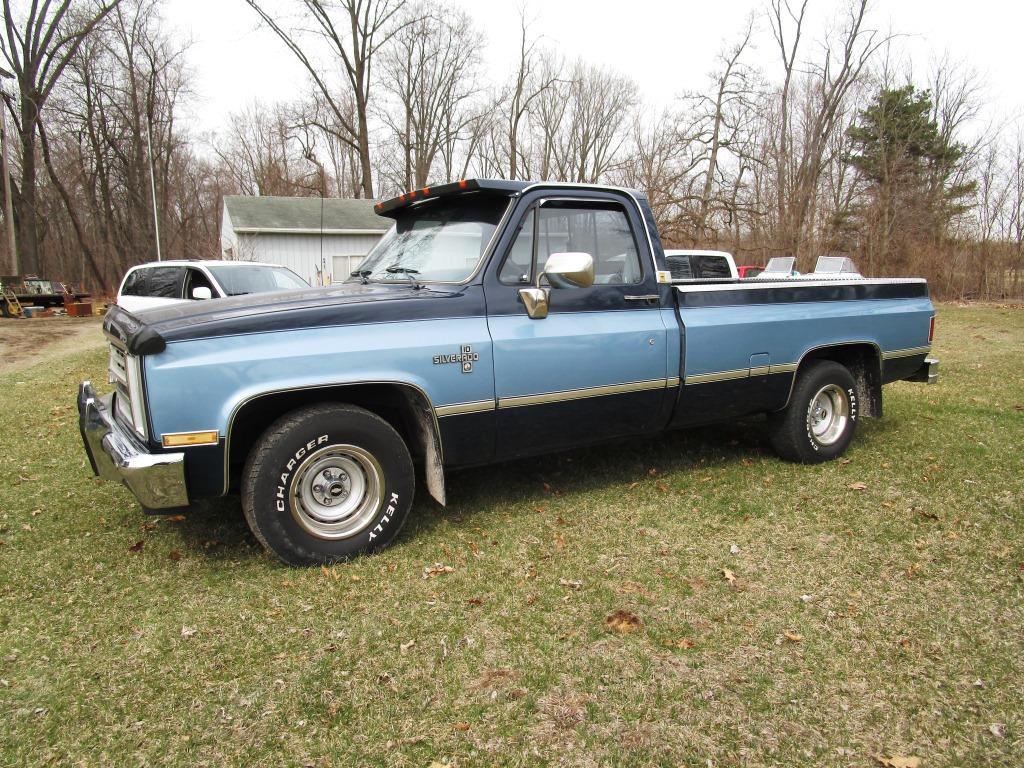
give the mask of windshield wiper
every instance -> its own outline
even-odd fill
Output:
[[[418,281],[415,276],[419,274],[419,270],[399,265],[398,264],[387,267],[385,271],[390,274],[403,274],[407,276],[412,283],[414,288],[418,290],[423,287]]]
[[[350,277],[359,277],[363,285],[368,284],[368,278],[372,271],[371,269],[357,269],[350,272]]]

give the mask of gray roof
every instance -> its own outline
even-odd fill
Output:
[[[373,208],[376,200],[305,197],[238,196],[225,196],[224,202],[234,232],[271,232],[276,231],[301,233],[338,232],[385,232],[393,224],[393,220],[375,215]]]

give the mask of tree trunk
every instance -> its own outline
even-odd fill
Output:
[[[15,216],[17,227],[19,266],[23,275],[36,275],[39,271],[38,245],[37,196],[36,137],[36,116],[30,113],[23,101],[20,141],[22,152],[22,162],[20,188],[20,193],[16,201],[18,209]]]

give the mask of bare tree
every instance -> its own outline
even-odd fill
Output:
[[[520,168],[522,161],[520,136],[523,124],[536,100],[549,91],[559,79],[551,67],[542,67],[545,60],[550,58],[549,54],[542,53],[537,39],[531,39],[529,35],[529,22],[526,17],[526,11],[524,6],[520,11],[519,52],[516,69],[505,91],[502,106],[507,116],[504,123],[504,137],[508,179],[520,178]]]
[[[466,13],[447,9],[443,14],[422,4],[406,8],[400,28],[384,58],[384,88],[391,96],[394,109],[387,103],[380,113],[398,146],[401,166],[392,172],[402,189],[418,188],[427,185],[439,154],[447,154],[449,171],[454,145],[475,116],[469,106],[477,86],[478,51],[483,41]]]
[[[370,147],[370,98],[373,81],[372,69],[377,55],[404,26],[396,20],[407,0],[341,0],[337,3],[326,0],[300,0],[305,12],[302,22],[288,29],[273,17],[258,0],[245,0],[286,45],[306,69],[315,86],[320,104],[330,115],[335,136],[358,152],[361,169],[360,193],[367,198],[373,197],[373,170]],[[327,73],[331,68],[319,66],[312,49],[313,40],[327,45],[336,63],[340,62],[345,87],[341,94]],[[354,116],[347,107],[345,95],[350,96],[355,105]],[[313,29],[304,28],[304,23],[313,23]]]
[[[12,9],[10,0],[3,0],[5,36],[0,37],[0,54],[15,76],[18,90],[18,104],[6,103],[14,119],[20,142],[21,158],[21,173],[17,198],[16,218],[22,270],[27,273],[39,272],[38,242],[37,191],[37,137],[43,109],[64,71],[84,40],[120,0],[97,0],[75,3],[71,0],[32,2],[27,11],[20,19]]]
[[[111,286],[130,265],[153,258],[156,239],[150,172],[155,184],[162,250],[167,256],[211,255],[197,244],[213,247],[206,218],[219,212],[219,195],[212,189],[211,170],[194,156],[177,124],[177,113],[188,94],[184,54],[188,44],[172,39],[164,30],[157,10],[158,0],[125,0],[95,28],[68,66],[65,80],[53,94],[55,108],[39,129],[43,155],[51,181],[61,197],[77,241],[99,286]],[[207,230],[206,238],[196,238],[196,229]]]
[[[727,133],[732,126],[728,125],[729,112],[737,105],[748,106],[750,102],[752,74],[740,61],[752,38],[754,19],[750,17],[740,40],[719,56],[721,68],[716,78],[716,86],[713,99],[704,98],[700,99],[709,108],[710,130],[706,142],[708,146],[707,161],[696,228],[698,236],[705,237],[708,219],[714,200],[714,191],[719,169],[719,157],[723,147],[728,147],[733,141]]]
[[[310,169],[306,161],[315,157],[315,139],[304,132],[311,124],[302,114],[282,105],[267,106],[255,102],[249,107],[229,117],[225,134],[213,149],[232,178],[233,185],[240,193],[252,195],[303,196],[320,192],[326,196],[319,160],[313,163],[314,170]]]
[[[830,138],[841,127],[842,105],[876,52],[887,44],[891,37],[866,27],[869,0],[850,0],[842,27],[825,38],[821,60],[804,62],[799,107],[799,136],[794,133],[794,86],[808,0],[803,0],[798,10],[794,10],[788,0],[771,0],[769,20],[783,66],[783,81],[779,91],[774,141],[777,187],[777,248],[801,256],[806,249],[806,228],[813,212],[817,190]]]
[[[625,76],[578,61],[572,68],[569,79],[556,81],[542,95],[531,114],[531,123],[538,136],[534,140],[534,161],[544,177],[587,183],[597,183],[613,170],[620,151],[629,135],[630,113],[636,102],[636,84]]]

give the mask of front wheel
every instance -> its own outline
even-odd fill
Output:
[[[409,452],[400,435],[385,420],[364,409],[347,405],[321,405],[302,409],[283,416],[262,435],[246,461],[242,483],[242,507],[249,525],[257,539],[286,563],[298,566],[324,564],[379,550],[394,539],[409,513],[414,493],[414,472]]]
[[[818,463],[833,459],[844,453],[853,438],[858,416],[858,402],[854,380],[848,369],[835,362],[822,360],[812,362],[800,371],[789,403],[784,410],[768,415],[772,446],[782,458],[803,463]]]

